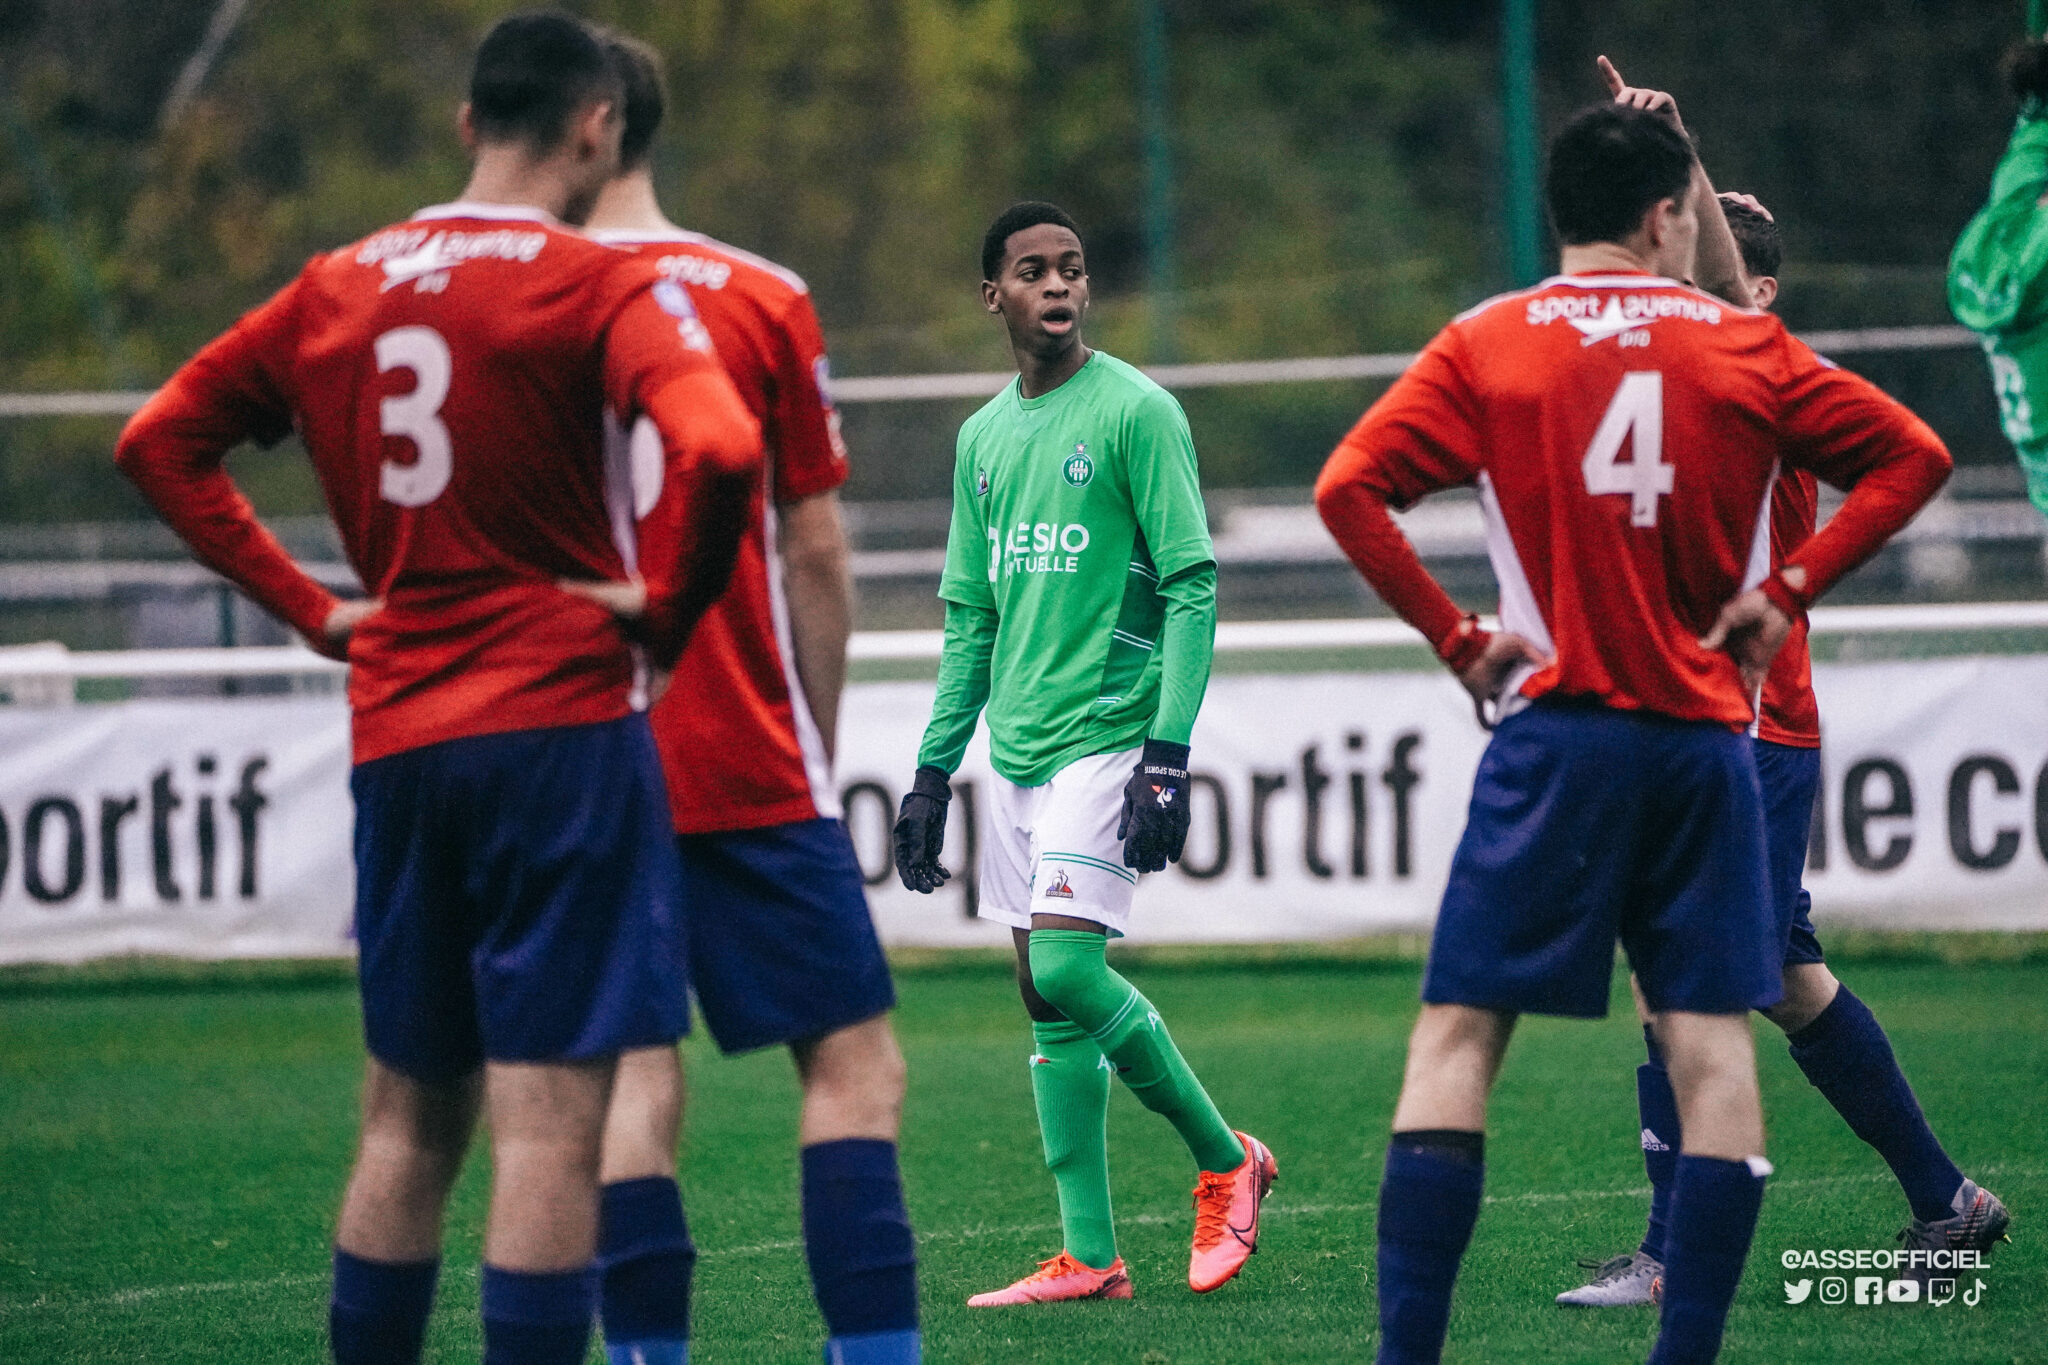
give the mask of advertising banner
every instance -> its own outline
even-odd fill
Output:
[[[348,954],[351,888],[347,718],[340,698],[147,701],[62,707],[0,707],[0,962],[69,961],[129,952],[205,957]],[[1437,672],[1218,676],[1193,737],[1193,829],[1181,864],[1141,879],[1131,936],[1138,941],[1278,942],[1427,928],[1435,912],[1486,736],[1456,682]],[[2048,928],[2048,657],[1996,657],[1819,666],[1815,672],[1828,734],[1807,875],[1817,923],[1893,928]],[[975,863],[989,809],[985,748],[978,739],[958,777],[946,858],[955,878],[929,897],[903,891],[889,866],[888,833],[930,708],[928,682],[853,685],[841,719],[840,791],[882,936],[892,945],[998,945],[1008,931],[978,919]]]

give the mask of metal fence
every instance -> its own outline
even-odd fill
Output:
[[[1321,527],[1303,483],[1350,418],[1414,358],[1407,352],[1153,367],[1149,373],[1188,402],[1203,440],[1205,476],[1219,483],[1212,450],[1266,439],[1253,419],[1261,412],[1299,420],[1270,439],[1300,447],[1283,464],[1303,467],[1291,485],[1211,489],[1209,511],[1221,568],[1220,603],[1225,619],[1318,618],[1382,612]],[[1998,435],[1974,335],[1951,325],[1808,332],[1810,345],[1865,369],[1935,421],[1963,461],[1949,489],[1886,551],[1837,589],[1833,601],[1849,605],[2048,597],[2048,524],[2025,499],[2017,470]],[[0,644],[52,639],[93,648],[284,644],[284,630],[188,558],[165,527],[139,522],[0,523]],[[953,426],[964,411],[1010,381],[1006,372],[840,378],[833,385],[858,453],[847,508],[864,628],[891,630],[936,627],[941,610],[934,597],[949,516],[944,496],[876,496],[877,491],[945,491]],[[1453,493],[1430,500],[1402,517],[1403,529],[1460,600],[1486,605],[1494,591],[1475,502]],[[147,401],[148,391],[0,394],[0,417],[44,423],[121,417]],[[342,591],[355,585],[326,517],[273,518],[288,548],[321,580]],[[1228,404],[1229,413],[1204,415],[1203,402]]]

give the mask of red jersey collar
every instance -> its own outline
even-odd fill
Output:
[[[1640,271],[1606,270],[1569,275],[1557,275],[1543,281],[1537,288],[1564,286],[1588,288],[1639,287],[1643,286],[1691,288],[1685,282]]]
[[[561,226],[553,214],[536,206],[458,201],[420,209],[412,217],[414,221],[461,218],[494,221],[534,221],[550,227]]]

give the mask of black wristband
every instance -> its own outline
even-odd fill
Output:
[[[1140,763],[1143,768],[1163,767],[1176,772],[1187,772],[1191,750],[1189,745],[1149,738],[1144,743]]]
[[[948,773],[933,765],[923,765],[916,770],[911,788],[911,794],[923,796],[943,803],[950,801],[951,793]]]

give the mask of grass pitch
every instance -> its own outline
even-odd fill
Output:
[[[989,960],[927,962],[903,974],[899,1026],[913,1071],[903,1155],[922,1256],[927,1350],[932,1361],[1222,1362],[1368,1359],[1375,1342],[1370,1284],[1374,1190],[1420,970],[1414,962],[1197,960],[1129,965],[1232,1121],[1270,1143],[1282,1167],[1259,1253],[1238,1281],[1201,1300],[1184,1288],[1192,1169],[1168,1126],[1119,1093],[1110,1116],[1121,1246],[1136,1280],[1136,1302],[969,1312],[964,1297],[1015,1278],[1059,1246],[1052,1186],[1043,1171],[1024,1067],[1029,1037],[1004,966]],[[322,1360],[328,1235],[350,1154],[359,1047],[353,989],[339,972],[321,968],[81,984],[52,977],[0,979],[0,1361],[275,1363]],[[2048,1162],[2039,1121],[2048,1108],[2048,961],[1850,961],[1840,972],[1882,1017],[1937,1129],[1955,1156],[2014,1209],[2016,1242],[1994,1257],[1978,1307],[1786,1305],[1777,1256],[1787,1248],[1886,1247],[1907,1213],[1887,1171],[1806,1085],[1768,1024],[1758,1027],[1775,1177],[1722,1358],[1730,1362],[2048,1361]],[[1573,1260],[1626,1250],[1639,1234],[1645,1197],[1632,1096],[1640,1038],[1621,1013],[1600,1024],[1526,1021],[1496,1097],[1485,1209],[1459,1287],[1447,1360],[1462,1362],[1640,1361],[1654,1333],[1652,1310],[1563,1311],[1549,1299],[1581,1278]],[[796,1216],[795,1087],[781,1054],[726,1060],[693,1041],[686,1191],[699,1248],[695,1358],[705,1364],[816,1361],[821,1332],[808,1296]],[[476,1262],[486,1171],[477,1158],[458,1192],[429,1360],[476,1361]]]

